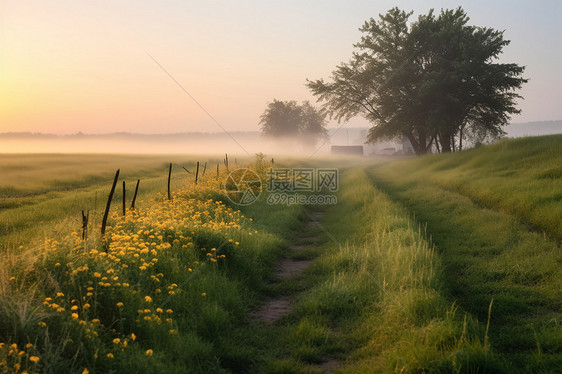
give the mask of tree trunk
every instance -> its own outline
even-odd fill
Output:
[[[442,153],[446,153],[451,152],[451,137],[447,134],[440,134],[439,137],[441,145],[441,149]]]

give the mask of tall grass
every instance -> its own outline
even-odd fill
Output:
[[[502,141],[498,144],[457,154],[429,156],[414,160],[395,162],[372,169],[371,174],[379,187],[406,206],[427,229],[432,238],[442,265],[444,285],[442,294],[449,300],[454,301],[483,324],[489,319],[488,303],[494,297],[488,343],[512,372],[550,372],[561,366],[562,352],[560,342],[562,331],[559,323],[562,307],[560,295],[562,274],[560,245],[561,211],[557,195],[562,187],[560,178],[542,178],[537,176],[554,172],[561,160],[560,136]]]
[[[493,209],[498,209],[518,218],[538,231],[543,232],[557,240],[562,240],[562,158],[562,135],[546,136],[504,140],[496,144],[447,155],[432,155],[409,161],[395,162],[388,166],[387,170],[394,169],[403,181],[425,180],[446,189],[466,196],[478,204]]]
[[[297,317],[301,321],[296,328],[296,334],[307,326],[309,339],[298,338],[293,342],[302,361],[321,360],[322,354],[345,358],[341,372],[357,373],[386,372],[416,373],[423,372],[467,372],[502,371],[502,366],[486,341],[486,328],[443,295],[444,282],[443,271],[439,258],[428,241],[425,232],[410,219],[407,211],[389,200],[387,196],[375,188],[363,170],[356,169],[343,173],[337,205],[329,210],[323,223],[327,242],[327,251],[315,261],[312,272],[320,281],[301,296],[297,305]]]

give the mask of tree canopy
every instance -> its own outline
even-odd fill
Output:
[[[295,101],[282,101],[274,99],[274,101],[268,104],[266,109],[260,118],[260,124],[262,132],[265,136],[280,139],[296,139],[302,144],[306,146],[314,146],[318,140],[327,137],[326,122],[326,114],[312,106],[308,101],[304,101],[300,105]]]
[[[495,61],[509,43],[503,36],[503,32],[488,28],[468,25],[469,18],[461,7],[454,10],[442,10],[437,16],[432,9],[409,25],[408,21],[412,13],[403,11],[395,7],[376,19],[371,18],[359,29],[363,34],[349,62],[340,64],[332,73],[331,80],[327,82],[322,79],[313,81],[307,80],[307,85],[323,104],[327,114],[339,121],[362,115],[373,124],[367,139],[372,142],[383,139],[408,138],[417,154],[423,154],[429,151],[434,144],[440,150],[446,152],[462,149],[462,141],[468,137],[497,137],[503,134],[502,127],[507,124],[511,114],[519,113],[515,102],[522,97],[514,91],[527,81],[521,76],[525,68],[512,63],[499,63]]]

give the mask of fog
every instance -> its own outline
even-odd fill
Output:
[[[230,154],[251,155],[261,152],[268,154],[278,154],[305,155],[313,153],[328,154],[330,149],[330,142],[320,142],[315,145],[304,146],[295,139],[285,139],[281,141],[276,141],[262,137],[258,132],[240,132],[228,134],[222,133],[213,134],[205,133],[158,135],[121,134],[99,135],[71,135],[63,136],[32,134],[0,134],[0,153],[95,153],[130,154]]]
[[[293,138],[275,139],[264,138],[258,131],[223,133],[192,133],[143,135],[139,134],[120,133],[101,135],[89,135],[79,134],[62,136],[26,133],[8,133],[0,134],[0,153],[55,153],[124,154],[212,154],[253,155],[260,152],[270,155],[320,156],[329,154],[331,145],[363,145],[365,155],[382,154],[387,150],[400,151],[402,147],[401,142],[382,142],[372,145],[366,145],[367,127],[342,128],[329,129],[329,139],[321,140],[314,144],[303,144],[302,139]],[[507,125],[504,129],[507,137],[533,136],[562,133],[562,121],[549,121]]]

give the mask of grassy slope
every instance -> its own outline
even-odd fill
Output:
[[[559,322],[562,315],[562,260],[559,241],[562,236],[561,166],[562,162],[562,135],[505,141],[492,146],[452,155],[435,155],[412,160],[395,162],[374,168],[371,173],[375,182],[395,199],[400,201],[411,210],[420,224],[426,223],[444,267],[444,278],[449,298],[474,315],[482,322],[486,321],[490,299],[494,298],[490,335],[491,346],[501,354],[506,365],[513,370],[551,371],[562,365],[562,327]]]

